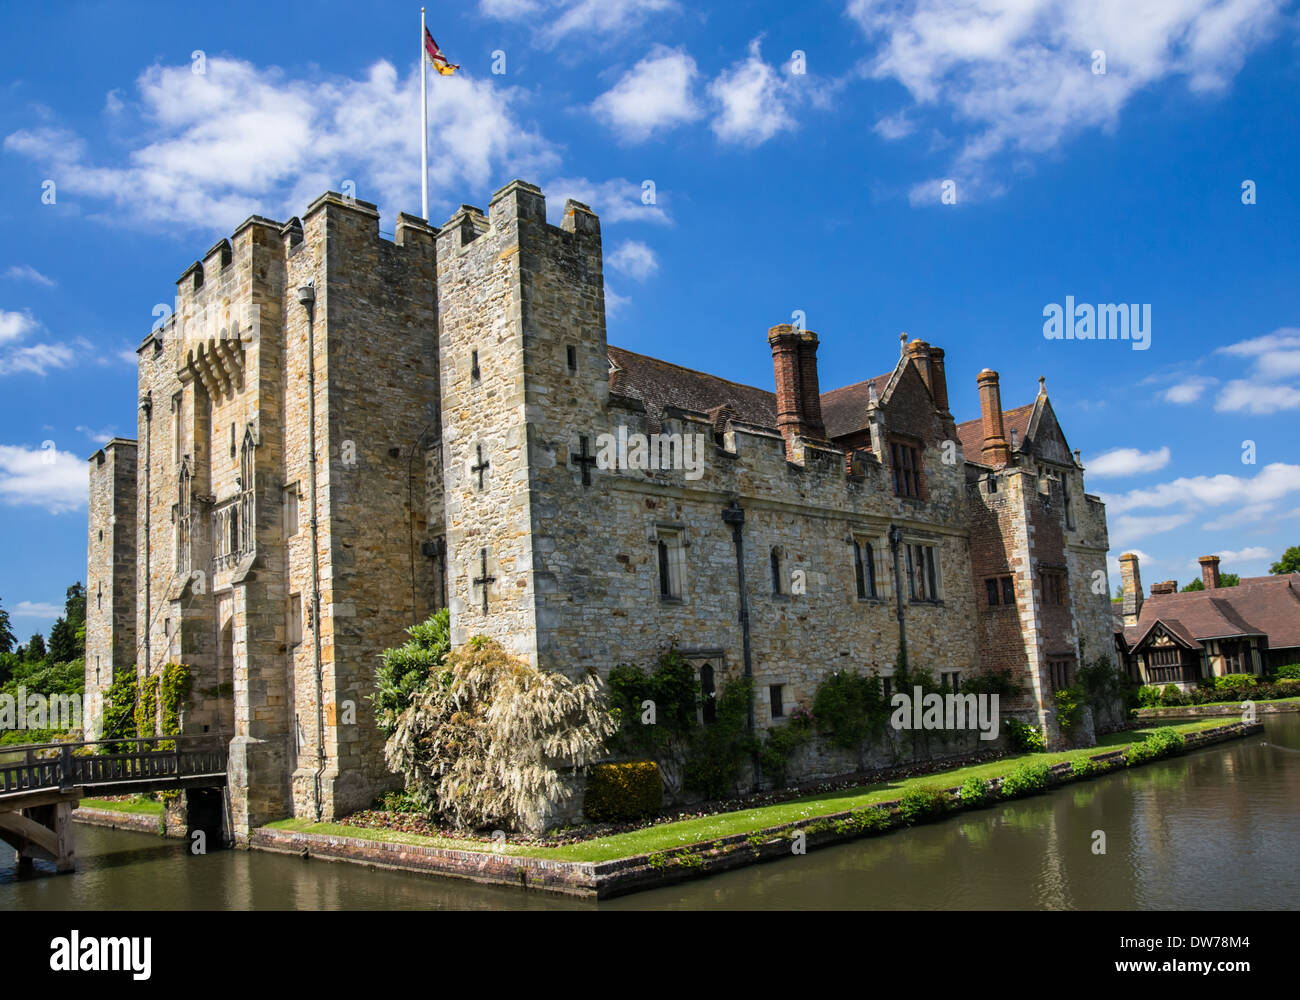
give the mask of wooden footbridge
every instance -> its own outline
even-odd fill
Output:
[[[59,872],[75,871],[75,849],[71,813],[81,798],[176,790],[220,789],[226,785],[227,755],[224,741],[216,737],[196,736],[38,744],[0,748],[0,839],[17,849],[20,865],[39,857],[54,861]]]

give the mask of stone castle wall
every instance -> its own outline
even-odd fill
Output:
[[[1062,483],[1040,487],[1035,471],[1014,464],[994,473],[999,491],[986,494],[983,470],[962,460],[942,378],[942,352],[913,342],[869,411],[855,457],[820,439],[819,418],[809,412],[782,433],[682,409],[648,415],[638,400],[610,395],[600,225],[586,205],[567,203],[560,227],[547,224],[542,191],[517,180],[494,194],[487,213],[465,205],[440,230],[400,215],[394,242],[380,239],[375,206],[327,193],[287,225],[253,216],[180,278],[176,314],[140,347],[138,464],[129,469],[123,445],[92,475],[90,565],[139,566],[133,599],[113,604],[134,626],[87,615],[95,649],[138,645],[142,672],[179,659],[195,671],[195,695],[184,717],[186,733],[219,732],[231,738],[232,813],[238,831],[287,815],[334,817],[364,806],[391,784],[369,699],[380,654],[443,603],[450,608],[453,644],[485,632],[537,665],[574,674],[628,662],[648,667],[673,642],[696,664],[713,666],[718,688],[745,669],[735,540],[722,511],[740,509],[757,725],[779,723],[835,670],[893,672],[899,644],[897,593],[901,593],[910,664],[943,675],[1009,667],[1026,681],[1035,714],[1047,722],[1049,654],[1109,647],[1109,598],[1091,594],[1091,570],[1105,567],[1105,510],[1077,484],[1075,529],[1061,528]],[[619,433],[701,435],[703,470],[596,468],[598,438]],[[896,567],[889,529],[901,530],[900,565],[909,546],[932,546],[937,557],[938,599],[912,600]],[[898,439],[921,449],[922,494],[913,500],[894,496],[888,444]],[[313,617],[310,374],[313,370],[320,618]],[[1004,571],[1018,575],[1016,608],[986,609],[982,579]],[[248,495],[252,524],[233,553],[213,524]],[[1038,576],[1041,566],[1068,572],[1071,606],[1044,607]],[[659,541],[680,547],[681,596],[660,595]],[[133,542],[99,547],[98,528],[115,513],[139,525]],[[876,592],[857,596],[853,539],[873,552]],[[314,355],[308,356],[309,316],[297,289],[312,283]]]

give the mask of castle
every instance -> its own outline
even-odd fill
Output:
[[[447,605],[455,644],[485,632],[540,667],[572,672],[654,661],[672,642],[696,668],[705,695],[741,674],[755,680],[754,726],[777,725],[834,670],[892,672],[899,649],[953,686],[971,674],[1008,668],[1027,693],[1021,709],[1056,739],[1052,692],[1113,646],[1104,506],[1085,487],[1041,381],[1034,401],[1004,412],[996,372],[977,373],[981,418],[958,425],[951,414],[943,350],[906,336],[888,373],[822,394],[814,333],[784,324],[768,331],[776,392],[730,382],[606,344],[600,222],[587,205],[567,201],[561,226],[548,225],[542,191],[517,180],[494,194],[487,212],[464,205],[440,229],[401,213],[392,241],[380,237],[376,206],[328,192],[287,224],[254,215],[180,275],[175,312],[139,346],[138,439],[113,439],[90,459],[86,694],[102,694],[114,676],[183,661],[195,676],[183,731],[228,736],[231,819],[236,835],[283,816],[338,818],[392,786],[368,697],[381,650],[404,642],[404,628]]]

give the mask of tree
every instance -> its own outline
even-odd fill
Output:
[[[1272,564],[1269,573],[1274,574],[1281,574],[1300,573],[1300,544],[1286,549],[1279,561]]]
[[[432,671],[442,666],[450,650],[449,625],[449,611],[445,607],[426,621],[408,628],[406,633],[413,638],[401,647],[386,649],[382,655],[382,661],[376,673],[375,692],[371,699],[375,707],[377,722],[386,735],[391,737],[396,730],[399,716],[412,704],[416,694],[427,680]]]
[[[12,651],[17,638],[12,629],[9,614],[0,604],[0,653],[8,653]]]
[[[599,676],[591,674],[576,683],[559,673],[537,670],[486,636],[477,636],[447,656],[443,669],[432,671],[408,708],[402,712],[384,750],[389,768],[404,775],[407,793],[460,829],[494,825],[540,830],[558,803],[572,795],[571,782],[560,769],[579,768],[594,760],[617,725],[606,705]]]
[[[33,634],[25,648],[25,659],[30,662],[42,660],[46,658],[47,652],[45,641],[43,635],[39,633]]]
[[[1240,585],[1240,579],[1238,574],[1224,573],[1220,577],[1220,588],[1234,587]],[[1183,588],[1181,592],[1186,592],[1203,591],[1205,588],[1202,578],[1197,578]]]

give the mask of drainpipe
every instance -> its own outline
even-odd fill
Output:
[[[899,632],[900,653],[906,656],[906,640],[903,592],[904,578],[902,573],[900,560],[903,537],[903,529],[897,525],[892,525],[889,531],[888,539],[892,550],[896,596],[896,614]]]
[[[320,634],[321,622],[320,603],[318,540],[315,404],[314,319],[315,290],[314,279],[298,289],[297,298],[305,309],[307,320],[309,454],[309,486],[312,588],[311,599],[313,643],[313,658],[317,712],[317,767],[314,777],[314,800],[316,820],[322,819],[322,799],[321,780],[325,766],[322,660]]]
[[[749,608],[744,564],[743,531],[745,512],[736,499],[730,506],[722,511],[722,520],[731,526],[736,554],[739,596],[739,617],[742,633],[744,677],[752,681],[752,659]],[[747,718],[747,732],[754,733],[753,693],[751,689]],[[755,753],[753,762],[756,789],[762,780],[761,763]]]
[[[145,504],[144,527],[145,544],[144,549],[145,584],[144,646],[145,656],[145,672],[147,676],[151,669],[151,645],[150,636],[152,619],[151,600],[151,533],[150,524],[151,502],[151,431],[152,395],[151,390],[146,392],[140,402],[140,407],[145,419]]]

